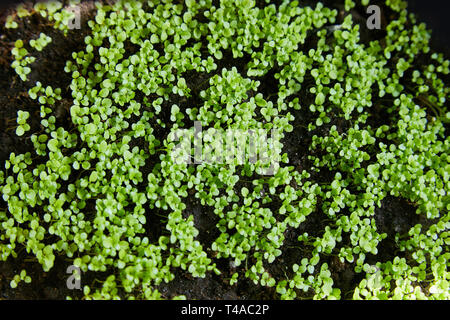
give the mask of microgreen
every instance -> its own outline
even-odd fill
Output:
[[[407,12],[404,0],[385,1],[393,14],[382,39],[365,43],[351,12],[371,1],[342,1],[343,15],[319,2],[313,8],[296,1],[283,1],[278,5],[268,3],[260,9],[255,0],[189,1],[157,1],[143,2],[130,0],[96,5],[95,16],[87,24],[85,41],[68,57],[64,70],[72,81],[62,88],[39,81],[27,87],[29,97],[35,104],[17,112],[16,135],[23,136],[37,120],[29,138],[34,148],[25,154],[11,153],[0,174],[0,192],[6,206],[0,210],[0,260],[16,257],[21,248],[36,258],[46,273],[53,268],[58,255],[104,280],[82,286],[85,299],[115,299],[120,298],[161,299],[160,286],[175,280],[179,271],[203,279],[213,272],[234,286],[246,279],[277,294],[283,299],[309,298],[324,299],[448,299],[449,188],[449,143],[444,124],[450,120],[447,112],[449,61],[430,49],[430,33]],[[378,221],[387,197],[401,198],[411,204],[421,221],[426,221],[427,228],[418,223],[405,233],[383,231]],[[66,35],[71,14],[60,1],[36,2],[31,13],[19,7],[17,17],[7,17],[7,28],[17,28],[23,17],[37,13]],[[28,50],[42,51],[53,39],[41,32],[37,38],[14,42],[12,67],[25,82],[35,59]],[[252,131],[257,142],[270,141],[268,150],[257,149],[262,159],[280,159],[271,175],[264,174],[267,164],[261,160],[250,162],[241,146],[248,138]],[[229,129],[236,131],[228,161],[212,161],[226,155],[212,152],[222,141],[215,132]],[[350,293],[340,291],[336,282],[336,269],[347,269],[360,280]],[[186,152],[181,161],[172,157],[182,144],[198,146],[198,141],[209,142],[202,155]],[[384,242],[396,247],[393,258],[376,262]],[[11,288],[31,280],[24,270],[10,281]],[[279,132],[279,141],[264,134],[273,128]],[[204,126],[201,134],[188,128],[192,123]],[[285,258],[290,251],[296,251],[297,262]],[[216,221],[205,231],[200,222]],[[60,110],[67,111],[67,118],[61,119]],[[203,232],[212,238],[207,244]]]

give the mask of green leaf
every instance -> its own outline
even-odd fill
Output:
[[[16,129],[16,135],[18,136],[22,136],[25,132],[24,128],[22,126],[18,126]]]
[[[325,95],[321,92],[319,92],[316,96],[315,100],[315,104],[318,105],[323,105],[323,104],[325,101]]]
[[[97,129],[96,125],[92,123],[88,123],[85,127],[85,129],[86,133],[90,135],[94,135],[97,131]]]
[[[128,32],[135,28],[135,24],[133,20],[129,19],[128,19],[123,22],[124,26],[124,27]]]

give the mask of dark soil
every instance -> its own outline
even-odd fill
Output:
[[[69,88],[71,77],[63,71],[66,62],[74,51],[81,51],[84,47],[84,37],[88,34],[87,21],[92,15],[93,1],[83,2],[82,29],[71,31],[67,37],[55,30],[36,15],[25,19],[17,29],[8,30],[4,28],[4,22],[11,9],[3,9],[0,13],[0,165],[9,157],[10,153],[24,153],[33,149],[30,139],[30,135],[41,130],[39,120],[39,105],[28,97],[28,90],[38,79],[45,86],[49,84],[62,88],[63,101],[57,105],[57,120],[60,125],[70,129],[71,124],[68,111],[71,99]],[[16,259],[9,259],[5,262],[0,262],[0,299],[64,299],[68,296],[78,297],[82,295],[80,291],[67,289],[66,284],[67,277],[66,268],[73,263],[68,259],[57,258],[51,272],[45,273],[36,261],[28,260],[26,253],[22,250]],[[225,259],[217,259],[216,263],[224,273],[220,276],[210,273],[203,279],[191,277],[186,271],[175,270],[175,281],[159,286],[160,293],[167,298],[182,294],[189,299],[277,299],[274,289],[255,285],[244,277],[234,286],[229,285],[229,278],[235,272],[244,273],[244,266],[236,268]],[[388,236],[380,245],[376,261],[385,261],[393,258],[396,253],[394,239],[396,233],[402,234],[417,223],[426,224],[415,212],[414,206],[402,199],[387,197],[376,211],[375,219],[379,232],[385,232]],[[270,273],[275,277],[282,277],[293,263],[297,263],[308,254],[307,248],[299,247],[298,236],[305,232],[314,235],[321,235],[325,226],[323,221],[326,216],[319,210],[312,213],[298,229],[290,229],[286,232],[282,255],[279,259],[280,263],[267,266]],[[10,66],[12,59],[10,52],[16,39],[35,39],[41,31],[52,37],[53,41],[40,55],[36,55],[36,61],[31,65],[32,71],[29,82],[22,82]],[[307,150],[313,134],[305,128],[312,116],[303,110],[295,113],[295,130],[286,137],[284,151],[287,152],[292,165],[300,171],[308,167]],[[204,207],[192,197],[188,197],[186,215],[193,215],[195,224],[199,231],[198,240],[208,249],[219,234],[216,226],[218,219],[210,208]],[[351,298],[345,294],[351,292],[360,280],[361,276],[355,273],[351,264],[342,264],[337,258],[329,257],[327,262],[331,269],[336,286],[341,289],[344,298]],[[211,75],[199,75],[194,73],[184,75],[190,88],[193,89],[191,100],[176,101],[179,106],[190,106],[198,97],[199,92],[208,86],[201,87]],[[22,137],[15,136],[16,115],[18,109],[30,111],[31,117],[31,131]],[[275,71],[271,71],[265,76],[256,80],[261,80],[261,91],[268,100],[276,88]],[[223,67],[237,66],[241,70],[249,57],[234,59],[229,52],[218,64],[219,73]],[[21,283],[17,289],[11,289],[9,283],[13,276],[25,268],[33,281],[29,284]],[[162,233],[163,223],[148,223],[146,227],[151,241],[156,241]],[[322,172],[316,179],[322,182],[329,181],[331,174]],[[88,274],[84,279],[84,284],[89,284],[94,278]],[[143,170],[150,171],[157,157],[153,157],[153,163],[149,163]],[[349,125],[344,123],[335,123],[341,131]],[[157,132],[157,138],[162,140],[165,132]],[[0,198],[0,208],[6,208],[6,203]],[[384,121],[375,117],[373,122]],[[257,1],[257,5],[262,5],[264,1]]]

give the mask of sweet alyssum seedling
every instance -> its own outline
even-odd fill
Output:
[[[18,136],[22,136],[25,132],[30,130],[30,126],[27,122],[27,118],[28,119],[30,115],[29,112],[19,110],[17,114],[17,120],[18,126],[16,129],[16,133]]]
[[[12,154],[0,174],[0,192],[8,207],[0,209],[0,259],[14,258],[22,248],[36,258],[46,272],[53,268],[56,256],[63,256],[84,272],[90,271],[104,280],[82,287],[85,299],[135,298],[140,299],[172,298],[158,292],[161,285],[175,280],[177,272],[189,273],[193,277],[204,277],[215,272],[233,287],[245,278],[259,286],[273,288],[282,299],[308,298],[321,299],[449,299],[447,252],[449,224],[448,203],[449,142],[443,123],[450,121],[447,110],[449,61],[430,49],[430,33],[406,11],[404,0],[386,1],[393,14],[382,39],[365,43],[350,12],[358,5],[367,6],[370,1],[342,1],[344,16],[318,2],[313,8],[295,0],[263,5],[252,0],[194,1],[120,1],[108,5],[97,3],[94,20],[88,22],[83,48],[68,57],[64,70],[73,79],[65,88],[56,88],[48,78],[30,85],[27,95],[39,105],[33,112],[42,119],[30,138],[35,150],[20,155]],[[188,128],[195,120],[202,123],[202,139],[212,140],[211,129],[250,131],[278,129],[281,141],[267,152],[281,150],[279,165],[270,177],[263,174],[264,163],[244,161],[192,164],[174,161],[172,154],[179,142],[172,138],[177,129]],[[376,214],[388,196],[406,199],[430,227],[414,226],[405,234],[382,232]],[[43,33],[31,40],[17,40],[12,52],[15,59],[12,66],[24,81],[31,72],[29,50],[46,50],[50,39]],[[59,2],[36,3],[33,10],[65,32],[69,14]],[[336,281],[338,271],[351,268],[361,280],[351,292],[342,292]],[[30,111],[18,111],[16,133],[21,136],[30,130]],[[63,96],[70,101],[70,126],[55,117]],[[195,207],[217,223],[210,226],[211,238],[206,242]],[[397,247],[391,260],[376,262],[384,240]],[[9,18],[9,28],[21,20]],[[418,63],[425,56],[430,64]],[[287,259],[293,250],[296,259]],[[15,277],[14,286],[24,277]],[[339,28],[327,29],[338,22]]]

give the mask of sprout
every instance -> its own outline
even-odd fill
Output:
[[[15,288],[16,288],[21,281],[23,281],[28,284],[31,283],[31,277],[27,275],[26,270],[22,269],[24,270],[21,270],[20,274],[16,274],[10,282],[10,287],[14,289]]]
[[[30,130],[30,126],[27,122],[27,118],[28,119],[30,115],[29,112],[19,110],[17,114],[18,115],[17,120],[18,125],[19,125],[16,129],[16,133],[18,136],[22,136],[25,132]]]
[[[39,38],[38,37],[35,41],[34,39],[30,40],[30,46],[34,48],[39,51],[41,51],[52,41],[51,37],[50,37],[43,33],[40,33]]]

